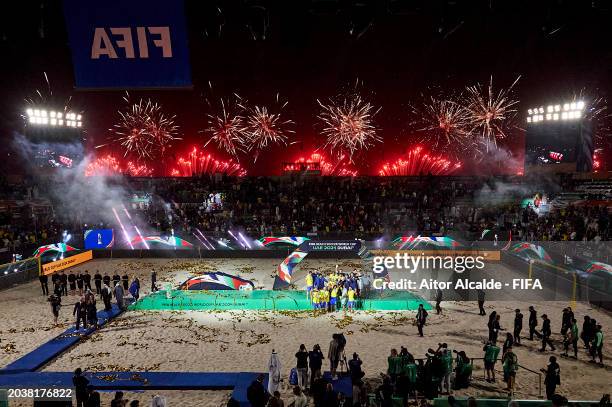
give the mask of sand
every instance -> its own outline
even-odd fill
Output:
[[[130,311],[43,368],[47,371],[71,371],[78,367],[91,371],[125,370],[176,371],[266,371],[270,353],[274,348],[279,354],[285,379],[295,363],[294,354],[302,342],[310,349],[318,342],[326,355],[332,333],[344,332],[348,341],[346,349],[347,358],[354,352],[360,353],[369,386],[376,386],[387,367],[386,359],[391,348],[405,347],[417,357],[423,357],[428,348],[437,346],[438,342],[447,342],[452,349],[465,351],[469,357],[483,357],[482,342],[487,336],[486,317],[479,316],[476,304],[471,302],[443,302],[443,314],[438,316],[432,313],[423,338],[419,338],[412,323],[414,312],[364,312],[324,314],[301,312],[228,311],[224,312],[187,311],[183,312]],[[7,306],[0,323],[1,346],[14,343],[14,349],[0,351],[0,363],[5,365],[59,333],[60,329],[50,328],[52,322],[50,308],[40,293],[40,283],[33,282],[0,292],[0,301]],[[79,267],[93,272],[97,269],[113,274],[115,269],[125,270],[141,279],[144,295],[148,291],[150,270],[156,268],[159,280],[178,284],[199,271],[224,271],[254,280],[258,287],[270,288],[278,259],[204,260],[147,260],[97,260]],[[591,364],[581,347],[578,360],[559,358],[562,375],[558,392],[571,399],[599,399],[604,391],[610,391],[612,369]],[[520,365],[537,372],[546,365],[550,355],[559,356],[561,309],[569,304],[565,302],[542,302],[534,304],[540,315],[546,313],[551,316],[556,352],[537,353],[540,342],[524,340],[524,346],[515,349]],[[483,397],[505,397],[504,384],[501,380],[501,364],[498,364],[498,381],[494,384],[483,381],[482,361],[475,361],[473,386],[456,394]],[[222,405],[227,397],[227,392],[167,392],[172,405],[198,401],[199,405]],[[539,396],[538,375],[522,369],[517,374],[516,398],[535,398]],[[487,312],[494,310],[501,314],[501,327],[511,327],[515,307],[521,308],[527,319],[527,303],[505,302],[487,302]],[[595,317],[604,328],[605,339],[611,335],[612,316],[579,303],[574,312],[580,322],[585,314]],[[336,262],[329,260],[305,260],[295,277],[299,287],[308,268],[333,268]],[[61,319],[70,321],[68,309],[62,309]],[[355,262],[343,261],[341,267],[352,268]],[[283,395],[290,393],[285,380]],[[28,316],[19,321],[17,315]],[[610,358],[603,360],[609,366]]]

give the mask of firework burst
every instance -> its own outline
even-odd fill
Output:
[[[43,72],[45,86],[35,90],[33,94],[24,98],[24,100],[29,108],[39,108],[44,107],[52,109],[55,108],[55,111],[63,113],[64,115],[70,112],[73,113],[78,113],[71,109],[72,96],[65,98],[57,94],[54,94],[50,81],[46,72]],[[22,119],[27,120],[27,116],[22,114]]]
[[[248,145],[248,150],[254,152],[254,161],[256,161],[260,153],[270,145],[279,144],[287,145],[289,135],[296,132],[289,127],[295,124],[293,121],[282,117],[282,110],[288,105],[287,101],[281,103],[278,92],[276,98],[276,104],[277,108],[273,108],[265,106],[255,106],[251,108],[247,108],[243,103],[242,107],[248,112],[246,119],[246,141]]]
[[[216,112],[207,114],[207,128],[202,132],[209,138],[204,145],[205,148],[211,141],[221,150],[233,157],[237,158],[239,152],[245,152],[246,136],[246,120],[243,114],[242,98],[238,94],[234,93],[230,98],[221,98],[213,102],[211,98],[206,98],[205,100],[210,109]],[[209,82],[210,91],[212,92],[212,84]]]
[[[162,109],[161,105],[150,100],[141,100],[137,103],[131,105],[128,94],[123,98],[129,106],[126,111],[119,111],[120,121],[110,130],[113,135],[111,144],[118,144],[123,148],[124,156],[134,156],[139,160],[152,160],[159,157],[163,157],[166,151],[170,147],[172,142],[181,138],[177,137],[178,127],[174,122],[175,116],[166,116]],[[96,148],[106,146],[102,145]]]
[[[431,96],[421,109],[412,108],[412,112],[415,118],[412,124],[416,131],[423,135],[420,142],[426,143],[436,149],[444,149],[458,155],[465,147],[470,138],[470,124],[471,122],[469,112],[464,106],[452,100],[434,98]]]
[[[518,100],[512,97],[512,90],[520,78],[519,76],[509,88],[495,92],[493,88],[493,78],[491,77],[488,87],[485,89],[479,84],[467,88],[467,96],[465,100],[465,105],[468,112],[471,129],[470,133],[473,137],[482,139],[474,145],[485,144],[488,153],[490,146],[497,149],[497,141],[506,138],[508,134],[508,130],[516,127],[513,120],[516,116]]]
[[[108,155],[98,158],[93,161],[89,162],[85,169],[85,176],[89,177],[92,176],[114,176],[125,175],[133,177],[149,177],[153,175],[153,170],[148,167],[144,164],[136,164],[130,161],[125,166],[115,157],[111,155]]]
[[[381,142],[382,138],[377,133],[377,128],[373,121],[374,116],[381,110],[364,100],[359,94],[355,93],[338,99],[341,101],[338,103],[330,99],[327,104],[317,100],[322,110],[318,116],[322,127],[321,133],[326,139],[324,148],[329,148],[331,152],[340,155],[347,155],[351,161],[355,153],[361,150],[366,150],[376,143]]]
[[[436,155],[432,154],[420,146],[415,146],[409,150],[405,157],[399,159],[392,163],[387,163],[383,165],[379,172],[380,176],[416,176],[430,174],[440,176],[449,175],[461,168],[461,162],[454,162],[447,158],[441,155]]]
[[[590,121],[593,126],[593,143],[596,148],[602,148],[607,151],[611,146],[612,122],[611,124],[612,113],[608,108],[606,98],[597,94],[596,92],[590,92],[583,89],[578,93],[573,96],[572,102],[582,101],[585,103],[584,120]]]
[[[194,147],[192,151],[185,157],[179,157],[174,168],[170,172],[170,176],[181,177],[185,177],[200,176],[206,174],[210,174],[221,173],[230,176],[236,176],[241,177],[246,175],[246,170],[240,166],[240,164],[231,160],[226,161],[220,160],[211,154],[204,151],[199,151]]]

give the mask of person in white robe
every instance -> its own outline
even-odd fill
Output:
[[[277,353],[273,349],[268,365],[269,369],[268,392],[272,395],[275,391],[279,390],[280,385],[281,381],[281,364],[280,359]]]

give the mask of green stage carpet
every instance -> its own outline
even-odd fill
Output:
[[[305,291],[291,291],[255,290],[250,292],[244,291],[223,290],[213,291],[181,290],[171,290],[168,298],[166,290],[162,290],[141,299],[128,308],[132,310],[280,310],[300,311],[313,309],[307,298]],[[426,309],[431,309],[430,305],[419,296],[403,291],[385,291],[384,293],[378,292],[370,298],[359,301],[356,309],[367,310],[416,310],[419,304],[423,303]]]

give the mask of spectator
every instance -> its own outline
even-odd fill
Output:
[[[296,368],[298,380],[298,386],[301,388],[308,388],[308,363],[309,353],[306,349],[305,345],[301,343],[299,350],[295,355],[297,361]]]
[[[264,375],[260,374],[251,384],[247,389],[247,398],[253,407],[265,407],[267,404],[270,396],[263,384],[264,379]]]
[[[311,373],[310,376],[310,387],[312,388],[313,384],[316,379],[321,377],[321,373],[322,361],[324,358],[323,354],[319,345],[315,344],[312,351],[309,352],[309,357],[308,359]]]
[[[74,375],[72,379],[73,384],[75,388],[76,403],[77,407],[85,407],[89,394],[88,388],[89,380],[82,375],[82,371],[79,367],[74,371]]]

